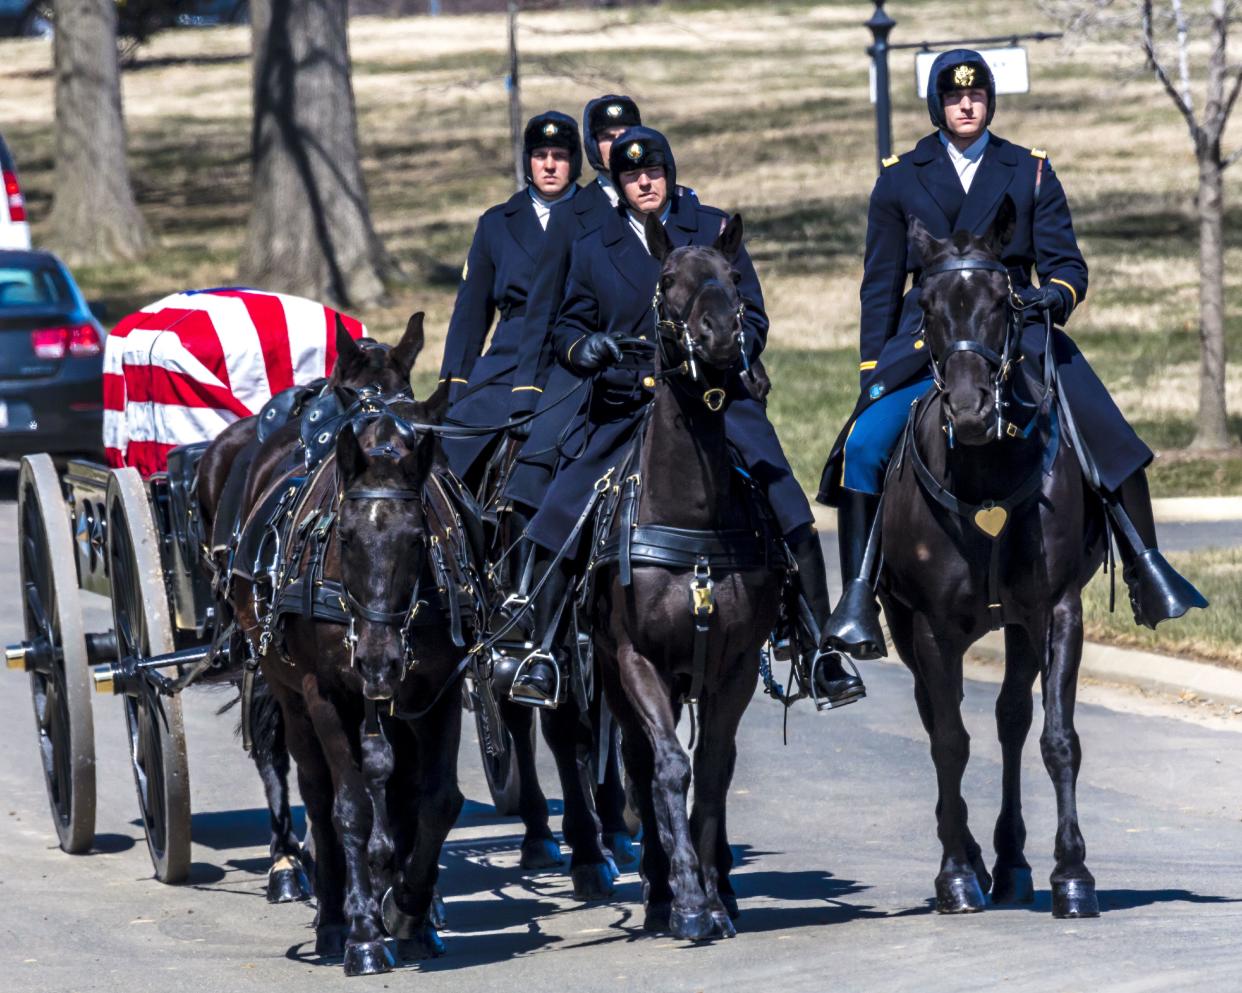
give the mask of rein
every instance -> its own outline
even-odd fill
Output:
[[[655,314],[660,368],[649,377],[649,386],[654,386],[656,382],[682,376],[697,384],[705,381],[699,367],[699,347],[689,327],[689,318],[702,295],[710,288],[719,288],[731,291],[730,295],[738,299],[734,313],[736,326],[735,337],[738,343],[743,373],[750,370],[743,323],[746,307],[734,289],[715,279],[707,279],[697,288],[680,314],[670,317],[665,312],[666,299],[659,283],[652,300],[652,309]],[[720,387],[708,386],[700,398],[710,412],[719,413],[723,408],[727,393]],[[679,363],[670,348],[679,348],[684,357]]]

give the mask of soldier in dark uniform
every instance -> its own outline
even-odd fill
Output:
[[[885,160],[871,197],[862,286],[860,399],[832,450],[821,481],[819,501],[838,507],[841,566],[846,588],[824,632],[827,643],[864,659],[884,653],[873,589],[875,577],[864,575],[864,553],[877,513],[885,469],[907,419],[911,403],[931,386],[932,377],[923,338],[919,282],[920,260],[908,236],[909,222],[917,217],[935,237],[945,239],[957,230],[983,234],[1007,193],[1018,208],[1015,232],[1003,254],[1015,292],[1030,307],[1020,346],[1027,360],[1041,366],[1045,345],[1044,310],[1061,326],[1087,293],[1088,269],[1077,244],[1064,189],[1043,149],[1022,149],[987,130],[995,111],[995,86],[989,66],[977,52],[957,49],[937,57],[929,78],[928,107],[937,131],[921,140],[911,152]],[[1138,540],[1120,542],[1136,622],[1151,626],[1207,602],[1159,553],[1145,473],[1153,454],[1132,429],[1075,344],[1058,327],[1053,338],[1058,393],[1072,416],[1076,444],[1092,487],[1099,493],[1115,520],[1128,519]]]
[[[516,381],[529,293],[553,206],[570,201],[578,193],[577,180],[581,173],[581,146],[576,123],[564,114],[551,110],[532,118],[525,127],[524,141],[527,187],[482,214],[470,249],[447,335],[440,377],[453,384],[450,396],[455,400],[448,415],[454,422],[475,426],[503,424],[508,417],[515,388],[524,385]],[[496,439],[483,437],[445,439],[443,448],[454,472],[475,489],[482,461]],[[487,353],[479,357],[497,311],[500,317]]]
[[[594,377],[590,398],[580,405],[566,435],[555,474],[526,533],[544,552],[545,562],[565,547],[596,482],[622,457],[653,394],[644,381],[653,370],[653,353],[622,353],[616,338],[655,338],[655,321],[651,301],[661,268],[647,248],[644,224],[650,214],[661,219],[674,246],[713,245],[729,216],[678,192],[674,159],[665,137],[652,129],[635,126],[616,139],[610,167],[612,182],[623,199],[598,230],[575,241],[563,301],[551,333],[558,361],[579,377]],[[810,509],[761,405],[739,380],[726,413],[726,431],[754,479],[763,490],[798,564],[803,592],[821,624],[829,608],[823,560]],[[765,343],[768,326],[759,280],[744,248],[735,261],[745,311],[742,328],[747,356],[755,363]],[[815,666],[820,694],[837,707],[860,698],[865,692],[859,678],[842,670],[840,657],[833,653]],[[549,575],[535,605],[535,632],[543,633],[553,624],[570,577],[560,572]],[[528,686],[549,693],[556,679],[551,660],[532,660]]]

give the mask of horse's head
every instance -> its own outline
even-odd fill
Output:
[[[946,413],[956,439],[967,445],[981,445],[998,435],[1000,389],[1009,375],[1017,346],[1009,305],[1011,287],[1007,270],[1000,260],[1004,246],[1013,236],[1016,212],[1013,200],[1006,195],[988,231],[980,237],[961,230],[942,240],[934,238],[917,218],[910,223],[909,235],[922,260],[920,303],[924,312],[925,339],[931,355],[934,377],[944,396]]]
[[[410,317],[403,335],[397,344],[391,347],[370,339],[352,339],[339,315],[336,318],[336,339],[337,359],[328,383],[348,404],[361,393],[386,396],[409,393],[411,370],[424,345],[423,312],[417,312]]]
[[[744,241],[741,215],[734,215],[724,227],[712,247],[689,246],[674,248],[663,225],[653,216],[648,216],[645,231],[652,255],[662,265],[656,295],[660,339],[666,355],[671,354],[688,363],[692,377],[697,376],[697,361],[716,370],[728,370],[741,361],[744,345],[742,324],[745,308],[737,286],[741,276],[733,266]]]
[[[436,456],[436,437],[416,425],[439,423],[447,406],[447,387],[442,385],[425,403],[401,402],[399,414],[383,403],[374,403],[341,431],[335,448],[341,497],[336,524],[340,550],[340,577],[352,622],[350,628],[353,661],[367,699],[384,700],[393,698],[407,666],[412,663],[408,633],[419,602],[419,579],[423,575],[427,552],[427,533],[422,491]]]

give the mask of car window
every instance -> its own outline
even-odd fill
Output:
[[[0,309],[34,305],[46,305],[72,302],[72,297],[66,280],[57,267],[49,265],[29,266],[0,266]]]

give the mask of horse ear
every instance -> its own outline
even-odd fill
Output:
[[[740,214],[734,214],[723,227],[713,246],[717,250],[721,252],[730,262],[735,261],[742,248],[743,240],[743,222]]]
[[[1016,223],[1016,207],[1011,195],[1006,193],[988,230],[985,239],[997,257],[1002,256],[1005,246],[1013,239]]]
[[[340,314],[335,312],[335,341],[337,357],[333,373],[339,381],[348,378],[350,373],[357,369],[363,358],[361,349],[348,331]]]
[[[339,471],[342,479],[347,482],[356,478],[366,469],[366,456],[357,438],[352,424],[345,424],[337,437],[336,448],[336,456]]]
[[[419,311],[413,314],[409,319],[402,338],[389,354],[389,361],[402,375],[407,381],[417,358],[424,346],[425,341],[424,328],[424,312]]]
[[[663,225],[657,216],[650,214],[646,218],[644,228],[648,247],[652,256],[659,262],[663,263],[667,256],[672,252],[674,247]]]
[[[908,232],[908,239],[914,246],[922,263],[926,266],[929,261],[941,247],[941,242],[934,238],[919,218],[913,217],[909,225]]]
[[[429,423],[440,423],[449,407],[450,383],[446,380],[439,383],[436,389],[422,404],[425,421]]]
[[[419,438],[413,450],[401,459],[400,468],[406,479],[420,486],[431,472],[439,448],[438,440],[433,434],[427,433]]]

